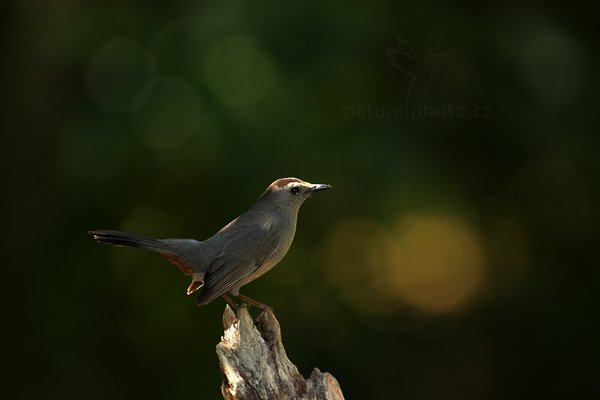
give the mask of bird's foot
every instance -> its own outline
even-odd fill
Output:
[[[253,299],[239,293],[236,297],[244,302],[244,304],[247,304],[251,306],[254,306],[260,309],[261,311],[258,316],[254,319],[255,324],[256,323],[263,317],[266,312],[273,313],[273,308],[263,303],[261,303]]]
[[[272,307],[269,306],[263,303],[261,303],[247,296],[240,294],[239,293],[236,297],[240,300],[250,305],[252,305],[262,310],[262,312],[267,311],[267,310],[271,312],[273,311]]]

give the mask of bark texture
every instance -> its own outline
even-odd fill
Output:
[[[336,379],[329,372],[322,373],[316,367],[306,381],[296,367],[287,357],[281,338],[280,326],[272,311],[268,310],[260,314],[255,323],[244,305],[235,312],[227,305],[223,316],[224,334],[216,349],[223,377],[222,394],[226,400],[285,399],[316,400],[344,400],[343,394]]]

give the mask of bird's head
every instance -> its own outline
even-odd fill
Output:
[[[275,203],[279,208],[290,209],[298,209],[302,203],[314,193],[320,191],[332,188],[332,186],[327,184],[313,184],[297,178],[282,178],[273,182],[262,195],[260,200]]]

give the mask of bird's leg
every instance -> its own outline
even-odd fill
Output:
[[[269,310],[272,311],[272,307],[269,306],[252,299],[247,296],[238,293],[235,297],[236,297],[244,302],[255,306],[259,308],[263,311]]]
[[[236,312],[237,311],[239,306],[238,305],[233,299],[232,297],[225,293],[220,296],[227,302],[234,312]]]

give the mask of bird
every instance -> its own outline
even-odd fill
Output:
[[[272,307],[241,294],[240,288],[261,276],[279,263],[289,250],[295,235],[298,213],[301,206],[313,193],[333,188],[328,184],[313,184],[297,178],[290,177],[274,180],[250,208],[226,225],[211,237],[203,241],[178,238],[157,239],[141,235],[112,230],[93,230],[88,232],[96,241],[107,245],[131,247],[157,252],[181,270],[191,281],[186,292],[189,295],[201,289],[196,301],[198,306],[206,305],[220,296],[232,307],[237,308],[237,304],[233,298],[265,310]]]

